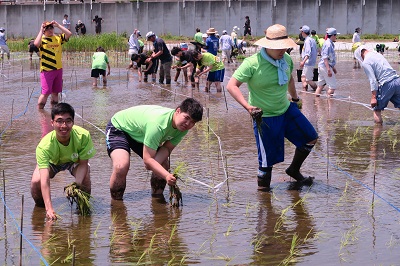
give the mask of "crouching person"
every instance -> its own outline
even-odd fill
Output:
[[[42,138],[36,149],[36,155],[37,165],[33,173],[31,183],[31,194],[37,206],[44,206],[46,209],[46,217],[50,220],[56,220],[57,218],[51,200],[50,185],[50,181],[58,172],[67,170],[75,177],[75,181],[80,188],[87,193],[91,192],[90,170],[88,160],[94,156],[96,152],[94,148],[90,134],[88,131],[78,126],[74,125],[74,110],[72,106],[66,103],[59,103],[53,106],[51,113],[51,123],[54,130],[50,132]]]
[[[154,105],[142,105],[133,107],[117,112],[111,119],[106,128],[106,141],[108,154],[112,161],[113,170],[110,179],[110,191],[112,199],[118,200],[122,200],[126,185],[126,179],[130,164],[130,156],[131,150],[143,159],[144,164],[147,169],[152,171],[151,184],[153,196],[162,195],[166,184],[175,185],[176,181],[175,177],[169,171],[169,156],[172,151],[181,141],[188,132],[197,122],[202,120],[203,108],[201,104],[196,100],[192,98],[187,98],[175,109]]]

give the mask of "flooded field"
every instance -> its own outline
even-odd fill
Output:
[[[40,112],[36,109],[40,86],[37,58],[30,62],[27,54],[2,67],[0,81],[0,160],[0,170],[5,187],[1,191],[4,207],[0,213],[0,265],[17,265],[22,259],[22,265],[50,265],[71,264],[74,256],[76,265],[289,265],[400,265],[400,153],[400,115],[391,103],[384,113],[384,126],[374,126],[372,111],[368,108],[370,96],[369,83],[362,69],[354,69],[350,51],[338,55],[338,89],[334,98],[316,97],[310,93],[298,93],[303,101],[303,112],[315,127],[320,137],[317,144],[302,168],[304,173],[315,177],[314,186],[294,189],[291,181],[284,171],[292,159],[294,147],[287,142],[285,153],[286,162],[274,166],[271,193],[257,192],[257,153],[249,115],[227,92],[217,93],[213,86],[210,93],[204,93],[205,80],[201,82],[199,91],[191,89],[190,84],[174,83],[170,86],[138,82],[136,72],[125,70],[128,63],[125,54],[110,54],[111,74],[107,86],[92,87],[90,77],[91,53],[64,54],[64,99],[76,109],[75,124],[82,126],[91,132],[97,154],[90,162],[94,211],[90,217],[82,217],[76,214],[75,205],[71,209],[62,189],[75,180],[65,172],[59,174],[50,182],[53,204],[61,219],[53,223],[45,222],[45,210],[34,206],[30,193],[30,178],[35,165],[35,149],[42,136],[51,130],[49,101],[44,111]],[[200,100],[206,109],[205,116],[176,148],[171,157],[172,168],[185,163],[184,182],[179,183],[183,196],[183,207],[170,208],[168,188],[164,193],[165,199],[151,198],[150,175],[139,158],[132,154],[124,201],[112,201],[109,192],[111,161],[106,152],[104,131],[106,124],[115,112],[135,105],[156,104],[174,108],[187,96]],[[226,64],[225,86],[238,64]],[[399,71],[397,53],[387,55],[395,69]],[[22,250],[20,246],[20,224],[23,228]],[[291,55],[297,67],[299,55],[295,53]],[[247,95],[246,84],[240,89]],[[301,91],[301,84],[296,81],[296,88]],[[23,195],[24,206],[21,214]]]

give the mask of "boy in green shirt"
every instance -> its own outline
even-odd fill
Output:
[[[107,76],[111,75],[110,74],[110,66],[108,58],[103,47],[99,46],[96,50],[92,57],[92,67],[91,76],[93,79],[93,86],[97,86],[97,80],[101,74],[103,77],[103,83],[104,87],[107,83],[106,74],[106,68],[108,69]]]
[[[217,89],[217,93],[222,91],[221,82],[223,82],[225,69],[224,63],[220,61],[219,57],[207,52],[204,53],[195,53],[193,56],[197,63],[196,77],[200,77],[202,75],[208,73],[206,86],[205,91],[208,92],[210,91],[210,87],[213,82],[215,83]]]
[[[175,109],[168,108],[154,105],[142,105],[133,107],[117,112],[111,119],[106,128],[106,137],[107,151],[112,161],[113,169],[110,179],[110,191],[112,199],[118,200],[122,200],[126,185],[126,178],[130,165],[130,154],[132,150],[143,159],[146,169],[153,172],[151,179],[152,195],[162,195],[166,184],[175,185],[176,181],[175,177],[169,171],[169,156],[173,150],[187,133],[197,122],[202,120],[203,108],[201,104],[196,100],[192,98],[187,98]]]
[[[75,181],[82,190],[91,193],[91,187],[90,174],[88,160],[94,156],[96,152],[93,145],[90,134],[88,131],[78,126],[74,125],[74,110],[72,106],[66,103],[58,103],[53,108],[51,112],[51,123],[54,129],[42,138],[36,149],[36,155],[37,165],[33,173],[31,183],[31,194],[35,202],[39,206],[45,206],[46,210],[46,217],[50,220],[56,220],[57,218],[51,202],[50,187],[50,180],[60,171],[68,170],[75,177]]]

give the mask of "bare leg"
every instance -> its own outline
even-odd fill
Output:
[[[41,94],[38,99],[38,109],[44,109],[44,105],[45,106],[49,95]]]
[[[130,165],[130,157],[129,153],[125,150],[121,149],[117,149],[112,152],[110,157],[112,161],[113,167],[112,173],[110,179],[110,191],[112,199],[118,200],[122,200],[123,196],[126,186],[126,178]]]
[[[41,182],[40,178],[39,169],[37,165],[33,173],[31,183],[31,193],[32,197],[34,200],[36,205],[42,207],[44,207],[45,206],[41,191]]]
[[[107,85],[107,79],[105,75],[103,77],[103,84],[104,86]]]
[[[95,77],[91,78],[93,79],[93,83],[92,84],[93,86],[97,86],[97,78],[93,78]]]
[[[302,86],[303,91],[307,91],[308,89],[306,78],[305,76],[301,76]]]
[[[320,97],[321,93],[322,90],[324,86],[318,86],[315,92],[315,96],[318,97]]]
[[[215,82],[216,88],[217,88],[217,92],[222,92],[221,82]]]
[[[381,110],[374,110],[374,120],[376,124],[382,124],[383,122],[381,114]]]

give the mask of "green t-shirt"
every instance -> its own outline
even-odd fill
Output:
[[[201,32],[197,32],[194,36],[194,40],[200,43],[204,43],[202,36],[203,34]]]
[[[287,97],[288,83],[282,86],[278,85],[278,73],[277,68],[262,57],[260,52],[245,59],[238,69],[234,72],[233,77],[240,82],[248,84],[249,94],[248,103],[253,106],[260,107],[263,111],[263,116],[266,117],[279,116],[286,112],[290,104],[290,103]],[[284,57],[289,66],[286,72],[290,81],[293,66],[293,62],[289,55],[285,53]]]
[[[92,57],[93,61],[92,62],[92,69],[99,69],[106,70],[107,68],[107,64],[109,63],[107,55],[103,52],[95,52]]]
[[[207,52],[202,54],[202,58],[199,63],[198,61],[198,66],[199,70],[202,66],[212,66],[212,69],[209,71],[211,72],[215,72],[215,71],[224,69],[224,65],[223,62],[220,61],[219,57]]]
[[[138,42],[140,47],[144,47],[144,42],[139,39],[138,38]]]
[[[322,47],[320,44],[318,35],[311,35],[310,37],[315,40],[316,43],[319,49],[320,48]]]
[[[59,165],[64,164],[70,162],[77,162],[80,160],[87,160],[93,157],[96,153],[90,134],[87,130],[75,125],[71,129],[70,141],[67,147],[57,141],[55,129],[42,138],[36,149],[36,158],[39,169],[48,168],[50,163],[55,165]]]
[[[180,131],[172,127],[172,121],[175,110],[169,108],[153,105],[142,105],[133,107],[118,112],[110,119],[115,128],[123,131],[136,141],[143,144],[151,149],[155,150],[166,141],[170,141],[175,147],[189,131]]]

